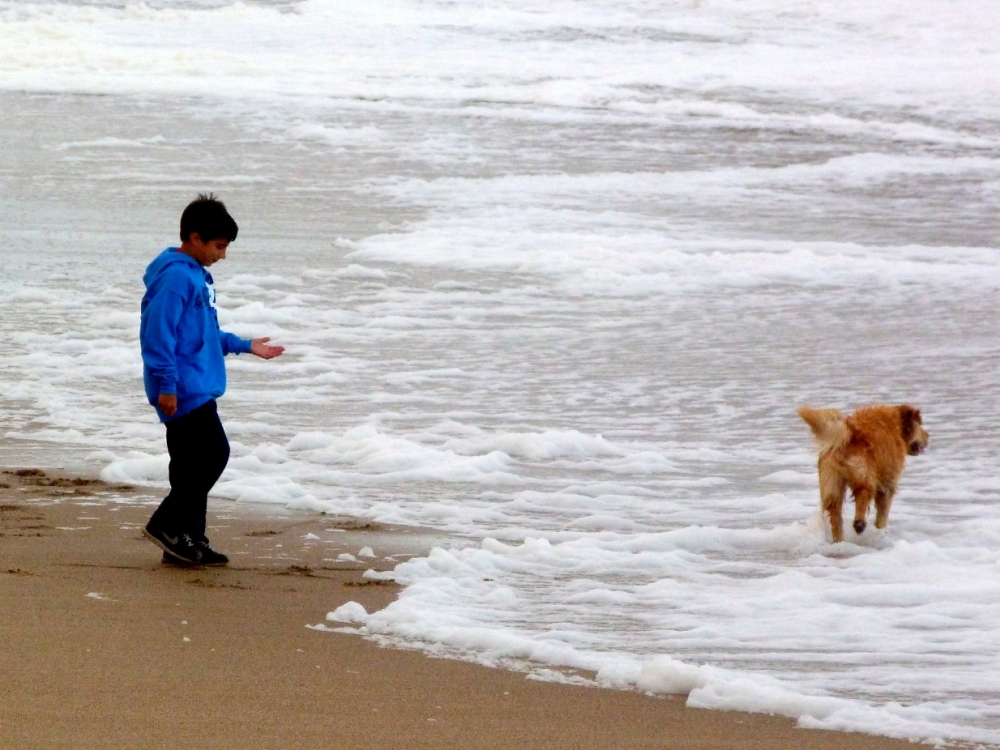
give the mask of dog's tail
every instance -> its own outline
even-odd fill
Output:
[[[843,415],[838,409],[816,409],[803,406],[798,408],[798,414],[809,426],[815,436],[818,452],[823,453],[843,447],[850,441],[850,431]]]

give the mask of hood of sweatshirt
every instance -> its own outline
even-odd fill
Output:
[[[170,247],[163,251],[147,266],[143,279],[146,288],[151,290],[167,269],[179,264],[190,272],[205,276],[206,270],[195,259],[188,255],[179,251],[178,247]]]

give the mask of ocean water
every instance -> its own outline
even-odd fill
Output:
[[[221,499],[344,513],[443,530],[453,540],[391,573],[405,588],[399,600],[377,614],[350,605],[315,621],[384,641],[558,679],[687,696],[688,705],[787,714],[804,726],[857,730],[922,740],[1000,744],[1000,404],[997,294],[1000,290],[1000,9],[972,0],[801,0],[416,2],[29,2],[0,0],[0,327],[5,456],[75,466],[113,479],[163,485],[167,467],[162,430],[143,398],[137,332],[143,266],[175,238],[179,211],[200,190],[220,193],[242,226],[229,258],[214,269],[224,327],[242,335],[268,335],[289,348],[279,361],[229,358],[230,388],[221,405],[234,456],[215,494]],[[831,545],[819,512],[811,436],[794,411],[799,403],[847,409],[872,401],[917,405],[932,439],[926,455],[910,459],[885,533],[873,529]]]

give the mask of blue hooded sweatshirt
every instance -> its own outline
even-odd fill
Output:
[[[144,275],[146,291],[141,304],[140,342],[144,367],[144,383],[147,396],[162,422],[179,417],[222,395],[226,388],[226,372],[223,358],[225,354],[250,352],[251,341],[220,330],[217,317],[214,284],[211,274],[193,258],[172,247],[165,250],[149,264]],[[159,394],[176,394],[178,402],[176,414],[168,418],[158,407]]]

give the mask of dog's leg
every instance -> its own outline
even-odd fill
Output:
[[[876,493],[875,497],[876,513],[875,528],[882,529],[886,528],[890,508],[894,494],[894,490],[889,488],[880,488]]]
[[[860,535],[865,530],[867,523],[866,521],[871,501],[875,495],[875,489],[867,485],[856,485],[852,490],[855,501],[855,519],[853,525],[855,532]]]
[[[833,542],[837,543],[843,541],[843,529],[842,508],[846,486],[844,479],[839,473],[821,459],[819,465],[819,476],[822,511],[829,517]]]
[[[828,516],[830,521],[832,539],[834,543],[843,542],[843,526],[842,509],[843,497],[841,496],[835,500],[831,499],[824,501],[824,509]]]

